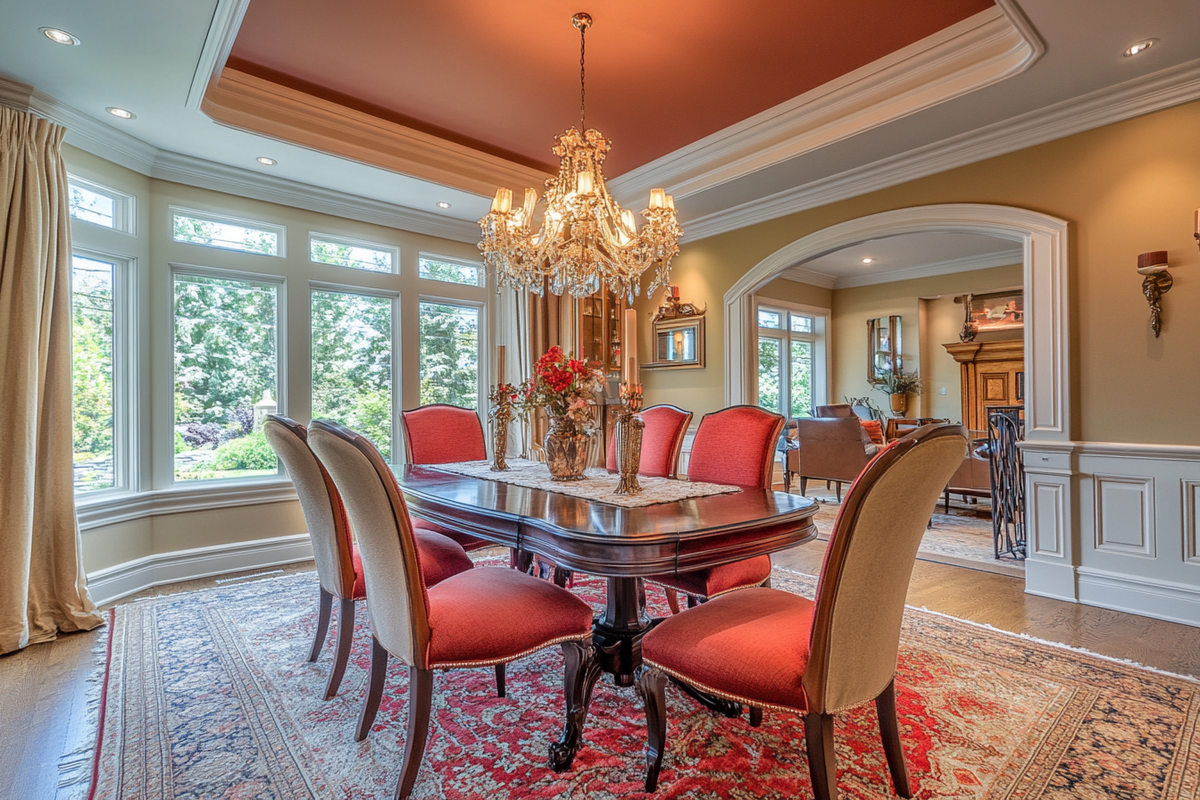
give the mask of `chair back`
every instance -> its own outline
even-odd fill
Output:
[[[965,430],[957,425],[929,426],[886,447],[866,468],[847,493],[834,526],[817,587],[810,645],[810,659],[803,680],[810,711],[833,714],[877,697],[894,677],[905,601],[917,550],[935,505],[948,480],[962,460],[966,447]]]
[[[309,426],[309,443],[330,474],[343,500],[357,539],[361,557],[372,633],[381,645],[408,665],[427,669],[429,638],[428,605],[416,547],[406,505],[390,469],[370,440],[338,424],[323,420],[314,420]]]
[[[434,464],[488,459],[483,428],[478,413],[474,410],[443,404],[432,404],[401,412],[404,435],[406,462],[410,464]]]
[[[307,443],[307,430],[300,423],[280,415],[269,415],[263,423],[264,436],[286,469],[296,488],[311,540],[320,584],[323,589],[339,599],[350,599],[353,595],[355,575],[351,551],[349,527],[341,500],[333,481]]]
[[[770,489],[772,484],[775,448],[785,421],[781,415],[750,405],[739,405],[706,414],[701,421],[693,441],[687,472],[689,480]]]
[[[820,418],[826,418],[849,417],[856,416],[852,406],[849,404],[831,404],[829,405],[821,405],[815,406],[814,412],[814,416]]]
[[[873,447],[868,454],[869,439],[856,416],[852,415],[846,417],[826,418],[802,418],[798,420],[799,462],[799,472],[802,477],[848,481],[854,480],[875,453]]]
[[[693,414],[670,404],[660,404],[643,409],[639,414],[645,425],[643,432],[638,474],[650,477],[676,477],[679,457],[685,436]],[[615,435],[609,437],[606,458],[606,468],[614,472],[617,468]]]

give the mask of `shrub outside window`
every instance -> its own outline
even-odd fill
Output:
[[[116,264],[75,254],[72,258],[72,361],[74,480],[76,493],[114,488],[118,482],[114,474],[114,449],[115,427],[114,402],[115,306]]]
[[[267,223],[250,221],[171,207],[172,233],[174,241],[215,248],[231,250],[261,255],[282,256],[285,231],[283,227]]]
[[[418,276],[425,279],[475,286],[484,286],[484,270],[481,266],[464,262],[459,262],[435,256],[422,255],[418,260]]]
[[[420,345],[420,361],[419,372],[421,404],[440,403],[475,409],[479,406],[479,333],[480,311],[478,307],[453,304],[448,302],[422,301],[419,305]]]
[[[310,235],[310,260],[314,262],[378,272],[396,273],[399,257],[399,249],[394,247],[316,233]]]

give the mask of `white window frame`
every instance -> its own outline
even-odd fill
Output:
[[[207,211],[173,205],[169,205],[167,216],[167,241],[177,244],[183,244],[215,250],[261,257],[287,258],[287,226]],[[203,244],[174,239],[174,223],[177,215],[212,223],[236,225],[277,235],[277,253],[272,254],[234,248]]]
[[[168,485],[178,488],[226,487],[241,484],[257,485],[264,482],[277,481],[283,476],[282,464],[278,459],[275,473],[249,477],[197,480],[179,480],[176,477],[174,443],[175,408],[174,404],[175,372],[174,355],[176,325],[174,316],[175,280],[178,275],[193,275],[237,282],[268,283],[277,285],[276,398],[277,414],[287,415],[288,377],[287,281],[284,276],[233,269],[226,269],[173,262],[169,262],[168,305],[168,335],[166,381],[166,396],[171,399],[168,405],[167,432],[162,452],[157,454],[167,466]]]
[[[68,186],[75,184],[88,191],[107,197],[113,201],[113,226],[110,227],[71,215],[71,222],[81,222],[102,230],[110,230],[136,237],[136,200],[135,196],[78,176],[68,172]]]
[[[754,385],[754,403],[758,404],[758,345],[760,337],[764,336],[782,341],[781,363],[782,375],[780,398],[781,407],[775,410],[790,419],[790,380],[791,376],[790,341],[810,341],[813,345],[813,379],[812,394],[814,406],[828,404],[829,391],[832,385],[831,362],[830,309],[765,298],[755,298],[753,312],[756,325],[752,346]],[[759,308],[770,311],[783,312],[781,328],[761,328],[757,326]],[[791,332],[789,313],[813,318],[812,333]]]
[[[468,289],[482,289],[487,287],[487,270],[482,261],[478,261],[448,256],[426,251],[418,252],[417,275],[420,280],[433,284],[464,287]],[[445,281],[420,276],[420,264],[421,260],[437,261],[452,264],[459,266],[475,268],[480,276],[480,282],[476,284],[469,284]]]
[[[478,382],[477,395],[477,411],[486,429],[486,418],[489,375],[485,358],[491,338],[488,334],[488,305],[485,301],[442,295],[419,294],[416,307],[418,336],[417,349],[417,370],[415,376],[419,386],[420,378],[420,303],[434,303],[464,307],[477,308],[479,312],[477,343]],[[452,286],[465,286],[462,284],[456,284],[437,281],[436,283]]]
[[[308,256],[311,263],[351,270],[361,273],[371,273],[380,275],[395,274],[400,274],[400,265],[401,249],[397,246],[337,235],[323,233],[315,231],[309,231],[308,238]],[[392,257],[392,267],[391,271],[374,270],[358,267],[354,267],[315,260],[312,256],[312,246],[315,240],[336,245],[365,248],[389,253]]]
[[[138,352],[135,333],[137,329],[137,302],[136,259],[130,256],[113,254],[98,249],[77,246],[72,248],[72,255],[112,264],[114,268],[113,285],[113,487],[77,494],[77,504],[95,498],[100,500],[135,492],[140,483],[139,464],[135,454],[140,452],[140,431],[136,421],[140,418],[138,384]]]
[[[310,412],[314,419],[317,415],[316,409],[312,407],[312,393],[313,379],[311,367],[312,317],[312,296],[314,292],[349,294],[390,299],[391,303],[392,325],[391,339],[392,355],[391,373],[392,415],[390,463],[394,465],[403,464],[402,414],[401,325],[401,293],[397,291],[320,281],[309,281],[309,300],[308,304],[309,324],[309,390]]]

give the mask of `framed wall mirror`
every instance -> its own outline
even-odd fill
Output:
[[[705,320],[703,315],[652,321],[652,345],[653,361],[643,364],[642,368],[703,368],[705,364]]]
[[[901,315],[893,315],[867,320],[867,376],[869,383],[876,384],[881,382],[880,374],[894,375],[902,370]]]

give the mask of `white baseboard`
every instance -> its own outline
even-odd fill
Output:
[[[311,560],[313,552],[309,534],[300,534],[205,547],[152,555],[88,573],[88,589],[94,604],[102,605],[153,586],[233,572]]]
[[[1077,574],[1079,601],[1085,604],[1200,627],[1200,587],[1191,585],[1117,573],[1085,567],[1078,567]]]
[[[1075,568],[1069,564],[1038,560],[1035,556],[1025,560],[1026,586],[1025,593],[1076,603],[1076,582]]]

